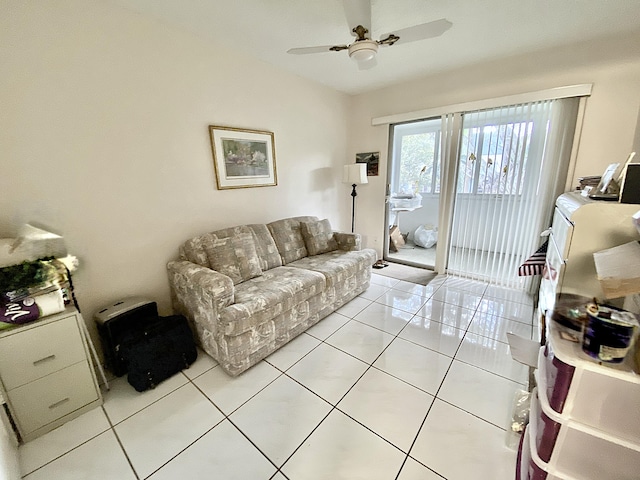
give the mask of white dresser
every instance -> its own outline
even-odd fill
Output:
[[[21,438],[24,443],[53,429],[102,403],[102,398],[90,357],[81,316],[74,308],[68,308],[63,312],[0,333],[0,385],[2,395],[7,403],[11,417]]]
[[[553,309],[556,295],[560,293],[571,293],[603,300],[604,294],[597,279],[593,253],[605,249],[620,245],[640,238],[632,222],[631,216],[640,209],[640,205],[591,200],[575,192],[562,194],[557,200],[550,232],[546,260],[546,273],[541,280],[538,306],[539,314],[538,318],[544,318],[546,311]]]

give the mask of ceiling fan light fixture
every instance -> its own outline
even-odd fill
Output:
[[[358,62],[368,61],[375,57],[378,50],[378,43],[372,40],[365,40],[357,41],[350,46],[349,47],[349,57]]]

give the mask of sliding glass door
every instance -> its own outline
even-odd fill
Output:
[[[390,219],[394,219],[394,195],[415,192],[421,195],[422,208],[433,214],[429,218],[405,214],[402,223],[396,225],[415,239],[420,222],[433,225],[437,233],[436,259],[428,266],[437,266],[439,270],[512,288],[528,289],[531,284],[530,278],[517,277],[518,266],[537,249],[540,240],[538,234],[548,226],[555,198],[563,191],[577,116],[578,97],[559,100],[550,100],[470,112],[447,114],[441,118],[392,126],[391,188]],[[432,135],[428,151],[410,149],[411,135],[426,135],[430,127]]]
[[[433,268],[435,264],[439,217],[439,204],[441,173],[441,119],[435,119],[396,125],[392,127],[394,141],[391,156],[391,163],[387,219],[391,235],[387,255],[388,260],[424,267]],[[404,235],[401,241],[399,235]]]
[[[554,200],[564,187],[577,110],[577,99],[545,101],[467,113],[462,116],[462,131],[458,159],[457,176],[447,269],[451,273],[484,280],[503,286],[528,290],[532,277],[517,277],[518,267],[538,248],[540,241],[539,233],[548,226]]]

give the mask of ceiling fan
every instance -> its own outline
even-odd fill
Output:
[[[345,13],[351,32],[356,38],[354,42],[348,45],[341,45],[293,48],[286,52],[295,55],[320,53],[347,50],[350,58],[357,62],[361,69],[367,69],[376,65],[375,59],[379,46],[389,46],[437,37],[441,35],[451,27],[452,23],[443,18],[438,20],[405,28],[381,36],[380,40],[371,39],[369,33],[371,29],[371,0],[343,0]]]

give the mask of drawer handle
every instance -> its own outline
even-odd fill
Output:
[[[47,408],[52,409],[54,409],[64,404],[69,401],[71,400],[69,399],[71,398],[67,397],[55,403],[54,403]]]
[[[53,360],[57,357],[55,356],[57,355],[53,354],[46,357],[40,359],[33,362],[33,365],[36,366],[43,363]]]

